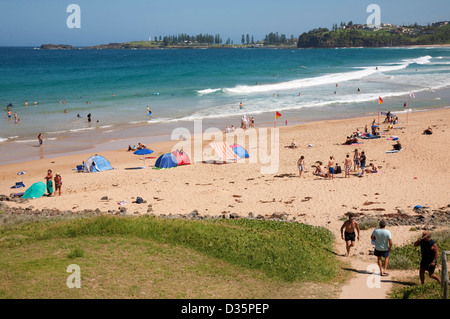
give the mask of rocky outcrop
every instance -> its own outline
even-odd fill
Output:
[[[42,44],[40,47],[40,49],[47,50],[70,50],[77,49],[71,45],[57,44],[59,45],[53,44]]]

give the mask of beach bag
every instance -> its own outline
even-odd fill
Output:
[[[136,203],[140,204],[143,203],[143,199],[141,197],[137,197],[136,202]]]

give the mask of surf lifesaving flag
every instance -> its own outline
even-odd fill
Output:
[[[276,112],[276,119],[277,119],[283,115],[277,111]]]
[[[379,104],[383,104],[383,101],[381,97],[379,97]]]

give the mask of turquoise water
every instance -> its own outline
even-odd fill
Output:
[[[411,109],[426,109],[450,105],[448,90],[450,86],[450,48],[376,48],[294,50],[258,49],[113,50],[41,50],[34,48],[4,48],[0,49],[0,105],[3,113],[0,117],[0,161],[11,160],[11,156],[6,156],[5,145],[35,146],[38,134],[43,133],[47,142],[58,147],[57,142],[72,140],[79,149],[86,144],[143,134],[155,135],[169,132],[171,128],[200,119],[211,125],[239,125],[241,115],[254,116],[257,124],[273,121],[274,112],[278,111],[291,123],[327,118],[341,118],[377,112],[379,95],[384,99],[381,109],[402,112],[411,92],[416,96],[411,103]],[[6,107],[10,103],[20,119],[19,123],[7,118]],[[147,105],[152,110],[152,117],[147,116]],[[92,113],[92,122],[87,122],[87,113]],[[241,101],[244,109],[238,108]],[[36,151],[28,147],[31,153]]]

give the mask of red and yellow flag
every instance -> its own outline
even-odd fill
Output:
[[[379,97],[379,104],[383,104],[383,101],[381,97]]]
[[[276,119],[277,119],[283,115],[277,111],[276,112]]]

